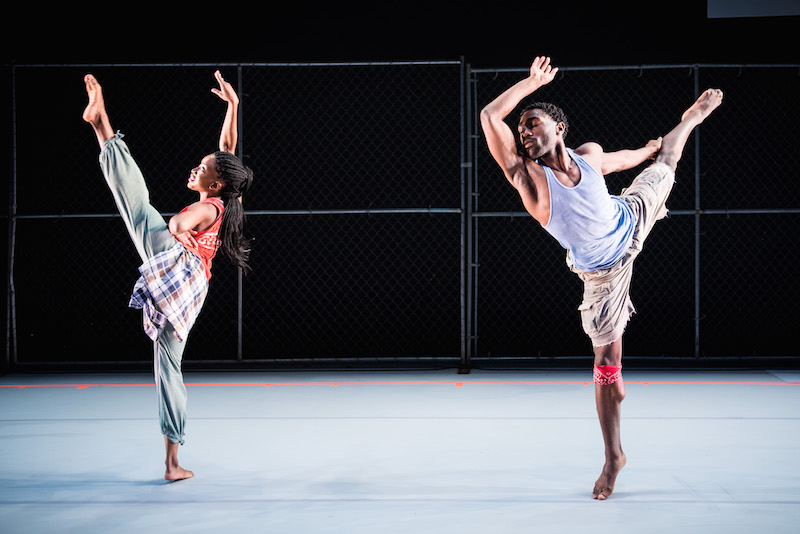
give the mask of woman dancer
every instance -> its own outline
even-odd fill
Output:
[[[193,477],[193,472],[180,467],[177,456],[179,444],[183,444],[186,418],[186,391],[181,370],[182,356],[188,334],[201,308],[207,293],[212,261],[219,247],[235,265],[246,269],[249,256],[249,242],[242,234],[244,215],[241,199],[252,183],[253,174],[233,153],[237,144],[238,96],[217,70],[214,74],[220,86],[211,91],[228,104],[220,136],[219,151],[206,155],[190,174],[187,187],[200,195],[198,200],[167,221],[149,204],[149,192],[141,172],[131,155],[122,135],[112,130],[100,84],[91,73],[84,78],[89,101],[82,118],[93,127],[100,146],[100,166],[143,263],[129,306],[142,309],[145,333],[154,341],[154,369],[160,424],[166,447],[166,480],[173,481]]]

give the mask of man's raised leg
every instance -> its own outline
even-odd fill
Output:
[[[674,172],[683,153],[684,148],[692,131],[699,125],[722,103],[723,93],[718,89],[708,89],[699,96],[693,105],[684,112],[680,122],[676,127],[663,137],[661,149],[656,157],[656,161],[666,163]]]

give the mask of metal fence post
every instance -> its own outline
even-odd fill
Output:
[[[461,342],[461,358],[459,373],[468,373],[470,368],[472,353],[472,269],[471,264],[473,240],[472,235],[471,183],[473,166],[470,134],[472,130],[470,93],[468,87],[469,65],[465,64],[462,57],[460,70],[461,112],[461,123],[462,127],[461,144],[461,167],[460,171],[461,185],[461,247],[462,251],[461,260],[461,321],[462,325]]]
[[[700,270],[701,266],[700,255],[701,248],[700,241],[700,213],[701,209],[700,194],[700,128],[697,128],[694,133],[695,170],[695,213],[694,217],[695,233],[695,347],[694,354],[695,358],[700,358]],[[695,98],[699,97],[699,65],[693,66],[694,86],[694,94]]]
[[[12,66],[11,75],[11,141],[12,145],[11,160],[11,174],[9,182],[8,244],[7,279],[7,323],[5,369],[10,370],[17,360],[16,323],[15,298],[14,269],[16,238],[17,207],[16,192],[17,167],[16,150],[16,87],[15,70]]]
[[[240,266],[237,270],[237,360],[241,361],[243,358],[243,271]],[[244,109],[245,94],[243,88],[243,83],[242,66],[237,67],[237,82],[240,89],[239,120],[237,125],[238,135],[238,154],[241,161],[245,162],[244,143],[244,132],[241,126],[244,121],[243,113]]]

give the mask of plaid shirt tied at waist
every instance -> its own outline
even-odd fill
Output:
[[[155,342],[168,321],[173,326],[176,339],[181,342],[185,341],[201,309],[208,291],[208,282],[202,261],[180,243],[170,249],[157,254],[139,267],[140,277],[136,283],[129,303],[129,307],[143,310],[143,324],[145,333]]]

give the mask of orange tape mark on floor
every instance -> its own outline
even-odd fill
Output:
[[[440,385],[460,387],[475,385],[493,385],[510,386],[527,385],[531,386],[552,385],[593,385],[588,381],[488,381],[466,382],[416,381],[354,381],[350,382],[252,382],[186,383],[186,387],[260,387],[283,386],[393,386],[420,385]],[[732,381],[626,381],[625,385],[754,385],[777,386],[799,386],[800,382]],[[154,387],[155,383],[110,383],[108,384],[0,384],[0,388],[14,388],[18,389],[35,388],[70,388],[85,389],[99,387]]]

